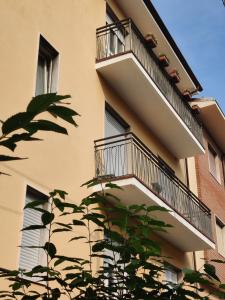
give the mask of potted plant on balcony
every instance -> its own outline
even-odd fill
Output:
[[[152,34],[148,34],[145,36],[146,44],[151,48],[155,48],[157,45],[157,41],[154,35]]]
[[[183,93],[183,96],[186,101],[191,101],[192,100],[192,96],[189,90],[185,90]]]
[[[164,67],[168,67],[169,65],[169,60],[165,54],[160,54],[158,58],[160,62],[160,64]]]
[[[174,70],[171,71],[169,75],[170,75],[171,80],[175,83],[179,83],[180,81],[180,77],[178,71],[174,69]]]

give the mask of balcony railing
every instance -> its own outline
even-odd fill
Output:
[[[209,238],[212,239],[211,225],[211,214],[209,209],[188,189],[186,185],[179,180],[167,166],[163,164],[161,160],[157,157],[132,133],[127,133],[95,141],[96,177],[102,180],[116,180],[124,178],[134,177],[155,194],[170,207],[202,233]]]
[[[190,106],[182,99],[182,95],[174,84],[173,84],[165,70],[160,65],[156,56],[150,48],[148,47],[144,38],[130,18],[122,21],[107,25],[97,29],[97,62],[128,53],[133,53],[133,54],[154,82],[163,94],[167,100],[189,129],[198,141],[203,145],[202,132],[201,126],[193,115]]]

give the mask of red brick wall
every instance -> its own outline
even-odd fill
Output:
[[[219,217],[225,224],[225,191],[224,182],[222,161],[219,163],[220,167],[220,173],[221,183],[218,182],[209,171],[208,154],[208,142],[216,151],[222,160],[222,154],[208,134],[205,131],[204,136],[204,144],[206,152],[205,155],[200,155],[196,157],[196,167],[198,188],[199,198],[211,209],[212,213],[212,227],[214,240],[216,243],[215,222],[215,216]],[[217,249],[215,250],[205,250],[205,260],[220,259],[225,260],[225,258],[218,253]],[[217,272],[222,281],[225,282],[225,264],[215,264]]]

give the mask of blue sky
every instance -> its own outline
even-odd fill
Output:
[[[203,87],[203,92],[199,95],[203,96],[216,98],[225,113],[225,8],[222,3],[222,0],[151,0],[177,44],[193,71]]]

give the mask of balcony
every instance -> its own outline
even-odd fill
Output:
[[[214,243],[212,242],[211,219],[210,211],[172,172],[168,170],[152,152],[132,133],[120,135],[95,141],[96,177],[101,181],[113,181],[117,184],[122,187],[122,190],[112,190],[111,192],[118,196],[124,204],[128,205],[135,204],[158,205],[166,207],[170,212],[164,213],[157,213],[154,215],[175,227],[168,229],[168,233],[161,233],[162,237],[168,240],[168,241],[184,251],[193,251],[214,248]],[[100,184],[96,190],[101,189]]]
[[[178,158],[190,157],[199,154],[204,153],[204,149],[202,145],[202,129],[192,112],[191,108],[184,100],[178,89],[161,65],[149,45],[131,20],[127,19],[119,22],[102,27],[97,30],[97,48],[96,69],[98,72],[127,103],[131,108],[145,123],[155,134],[168,149]]]

